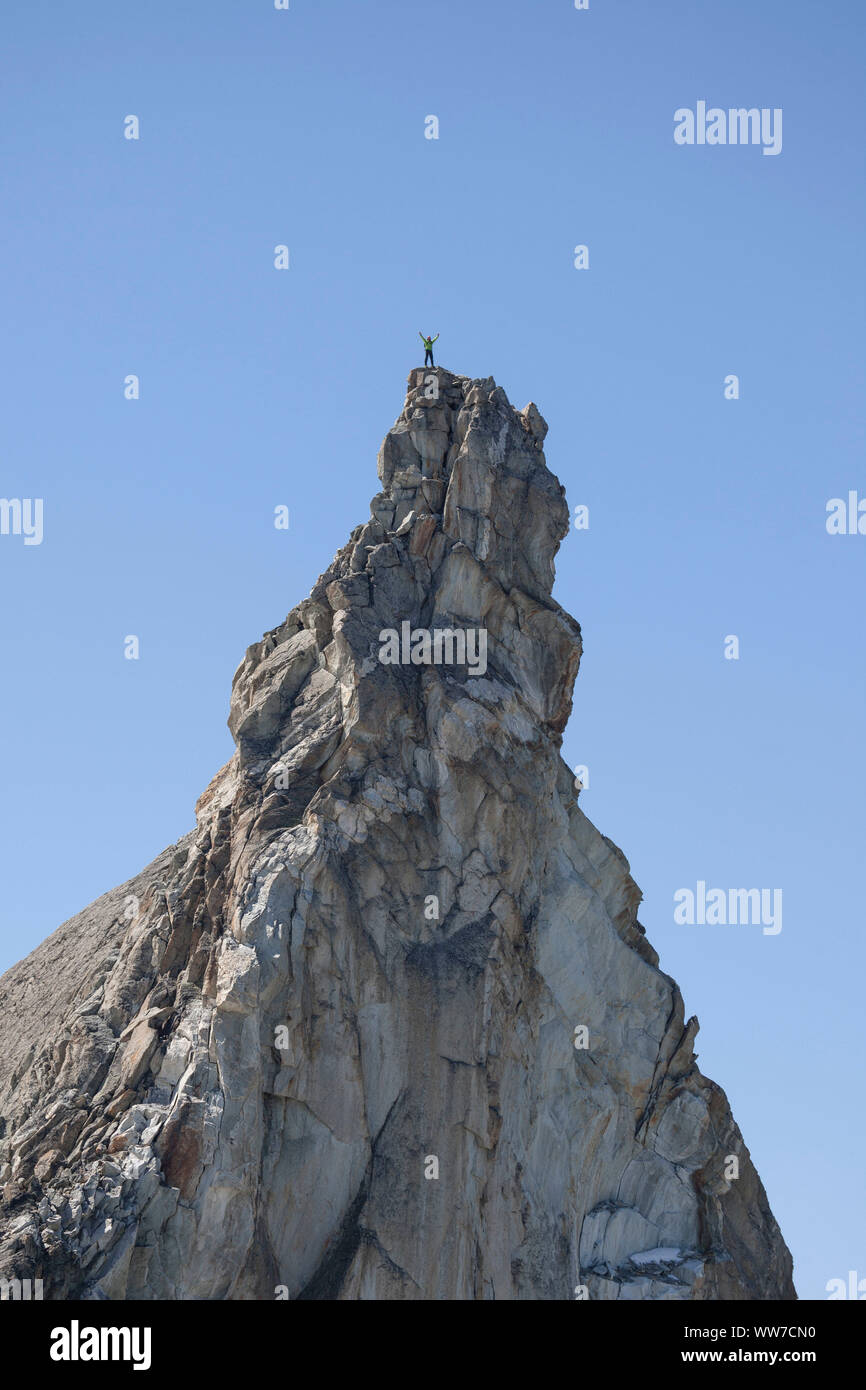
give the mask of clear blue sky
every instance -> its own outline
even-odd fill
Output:
[[[555,595],[583,624],[585,655],[563,753],[591,769],[584,809],[625,851],[645,895],[641,920],[701,1025],[701,1067],[725,1087],[792,1251],[800,1296],[822,1298],[828,1278],[866,1275],[863,1180],[864,536],[828,536],[826,500],[866,486],[863,461],[864,7],[860,0],[595,1],[582,13],[568,0],[292,1],[289,13],[264,0],[84,4],[6,0],[0,150],[4,176],[1,496],[44,499],[44,543],[0,535],[2,779],[0,969],[23,956],[64,919],[134,873],[193,825],[193,802],[232,749],[225,725],[231,676],[245,649],[307,592],[378,491],[375,452],[402,405],[406,373],[419,362],[418,330],[441,333],[436,361],[463,374],[495,377],[519,408],[534,398],[550,424],[547,459],[591,524],[562,544]],[[783,108],[783,151],[674,145],[673,112],[696,103]],[[783,931],[674,924],[673,893],[702,879],[711,886],[783,888]],[[276,244],[289,244],[291,270],[272,268]],[[273,507],[290,507],[290,531],[273,529]],[[726,374],[740,375],[741,399],[724,400]],[[140,661],[123,659],[125,635],[140,637]],[[725,635],[740,637],[740,661],[723,659]],[[123,380],[139,374],[141,400],[124,400]],[[122,138],[126,115],[140,117],[140,141]],[[572,267],[576,244],[589,245],[590,269]],[[423,138],[429,114],[439,116],[440,139]]]

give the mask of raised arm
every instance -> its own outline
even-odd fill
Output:
[[[437,334],[433,339],[432,341],[434,342],[438,340],[439,335],[440,336],[437,332]]]
[[[422,339],[422,342],[425,342],[426,340],[424,337],[423,332],[422,334],[419,330],[419,335]]]

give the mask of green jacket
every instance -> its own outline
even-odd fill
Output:
[[[419,332],[419,337],[420,335],[426,351],[427,350],[432,350],[433,345],[440,335],[438,333],[434,338],[426,337]]]

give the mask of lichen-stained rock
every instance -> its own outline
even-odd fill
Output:
[[[74,917],[0,981],[0,1278],[42,1278],[47,1297],[104,1299],[573,1299],[577,1288],[593,1299],[792,1299],[791,1261],[722,1091],[698,1072],[693,1047],[697,1026],[636,920],[640,895],[621,852],[586,820],[559,750],[581,654],[580,627],[551,597],[554,555],[569,526],[564,491],[544,463],[545,423],[534,404],[518,414],[494,382],[430,369],[411,373],[406,404],[378,457],[383,492],[309,596],[247,653],[233,680],[230,721],[237,751],[198,800],[197,827],[133,880]],[[421,631],[446,633],[487,640],[483,660],[415,664],[380,660],[388,631],[399,645]]]

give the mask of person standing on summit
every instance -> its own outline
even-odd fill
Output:
[[[425,337],[419,330],[419,335],[422,339],[425,350],[425,357],[424,366],[428,365],[428,357],[430,366],[434,366],[433,353],[433,345],[440,335],[438,334],[433,337]]]

